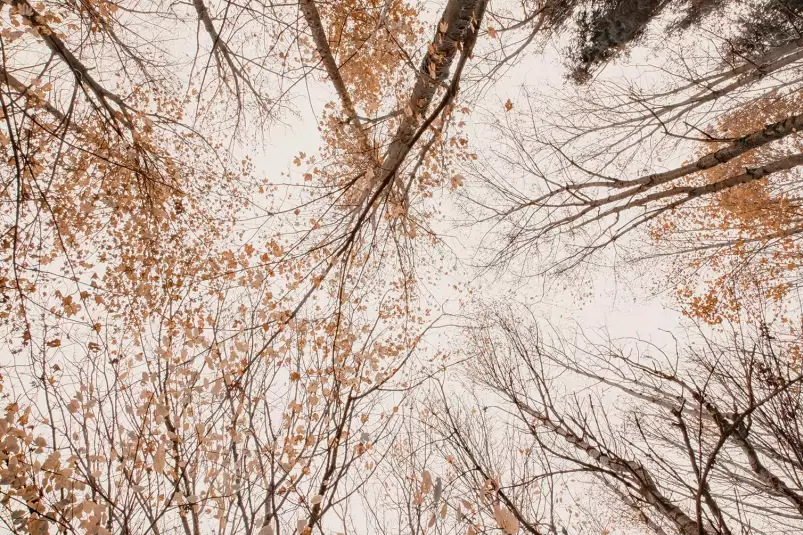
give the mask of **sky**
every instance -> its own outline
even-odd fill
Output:
[[[601,268],[589,275],[581,274],[558,280],[540,276],[521,278],[508,276],[495,271],[486,273],[477,264],[477,248],[486,229],[461,225],[462,216],[459,196],[447,192],[442,195],[443,210],[435,228],[453,256],[445,264],[447,274],[429,293],[449,311],[449,302],[458,307],[464,291],[455,291],[455,285],[491,299],[510,299],[533,308],[534,312],[552,324],[597,329],[604,328],[614,336],[640,336],[664,338],[664,331],[676,329],[683,321],[681,314],[665,294],[655,295],[649,277],[640,276],[636,270]],[[524,87],[560,92],[566,90],[565,71],[560,58],[562,43],[548,42],[541,51],[534,49],[526,53],[494,83],[490,84],[466,121],[469,144],[481,148],[495,136],[488,124],[490,116],[501,113],[508,98],[515,105],[524,100]],[[305,171],[292,165],[292,159],[300,152],[314,154],[321,145],[316,118],[327,101],[335,98],[327,80],[317,77],[309,79],[302,95],[293,100],[299,116],[286,118],[286,124],[277,124],[269,132],[255,158],[256,169],[271,182],[287,180],[280,173],[293,173],[298,177]],[[629,65],[613,64],[604,72],[607,78],[639,76],[643,81],[647,76],[642,63],[654,53],[642,47],[631,51]],[[575,283],[581,281],[584,289],[580,292]],[[668,168],[678,161],[663,162]],[[612,255],[607,253],[607,265],[611,263]],[[441,8],[439,2],[430,7]],[[494,165],[492,160],[482,164]]]
[[[516,268],[507,273],[477,268],[477,252],[487,229],[480,225],[469,228],[462,224],[465,206],[463,191],[452,192],[447,189],[439,195],[442,211],[432,224],[436,233],[443,241],[444,271],[425,284],[428,299],[434,307],[459,320],[444,319],[444,329],[433,333],[430,347],[458,345],[460,330],[449,326],[472,319],[478,302],[522,305],[529,308],[537,319],[569,336],[576,331],[605,332],[614,338],[636,337],[662,344],[670,343],[670,332],[677,332],[683,325],[682,315],[675,310],[668,295],[653,295],[652,274],[639,272],[641,266],[602,267],[554,278],[533,274],[518,277]],[[286,182],[288,172],[298,182],[305,169],[293,165],[292,160],[300,153],[315,154],[321,143],[317,121],[326,102],[335,99],[329,83],[320,77],[311,77],[293,100],[297,115],[288,115],[264,133],[266,138],[236,146],[236,150],[252,157],[256,173],[270,183]],[[542,52],[534,48],[525,54],[492,85],[488,86],[467,121],[469,144],[481,150],[489,148],[496,135],[489,123],[492,117],[504,113],[505,103],[510,99],[515,113],[520,113],[524,86],[557,94],[568,93],[560,58],[560,42],[546,44]],[[646,59],[644,50],[635,49],[630,55],[630,67],[615,64],[605,71],[607,77],[645,76],[639,62]],[[426,4],[435,13],[443,7],[441,1]],[[604,264],[612,264],[614,252],[608,252]],[[273,202],[267,199],[254,199],[257,204]],[[490,160],[483,163],[492,167],[495,162]],[[465,172],[458,166],[452,172]],[[663,165],[672,166],[671,159]]]

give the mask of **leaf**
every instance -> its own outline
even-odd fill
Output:
[[[488,30],[488,34],[492,39],[496,39],[497,38],[497,34],[496,30],[492,27],[489,27]]]
[[[513,107],[513,105],[512,101],[508,98],[504,105],[504,107],[506,111],[507,112],[511,111]]]
[[[435,525],[437,519],[435,513],[432,513],[427,525],[428,528],[430,528]]]
[[[303,534],[307,527],[307,520],[305,519],[301,519],[297,521],[297,523],[296,530],[299,535]]]
[[[158,474],[164,474],[165,462],[165,450],[164,445],[160,445],[154,455],[154,468]]]
[[[424,495],[428,494],[433,488],[433,484],[432,477],[429,471],[425,470],[422,474],[421,493]]]
[[[222,379],[214,380],[211,390],[210,390],[213,395],[217,395],[218,394],[222,391],[223,385],[223,381]]]
[[[493,509],[493,513],[498,527],[510,535],[515,535],[519,529],[519,523],[515,515],[507,509],[502,507],[498,504],[494,504]]]
[[[263,526],[258,533],[258,535],[273,535],[273,531],[272,526],[268,524]]]
[[[311,505],[315,505],[320,504],[323,500],[323,496],[319,494],[310,498],[309,502]]]
[[[48,341],[46,344],[47,347],[55,348],[60,346],[62,344],[61,343],[60,339],[53,339],[55,340]]]
[[[450,186],[452,190],[456,190],[456,189],[464,184],[464,179],[463,175],[459,174],[455,174],[451,179],[451,184]]]
[[[67,406],[67,410],[72,414],[77,413],[80,409],[80,403],[78,400],[74,399],[72,400],[71,400]]]
[[[71,317],[79,312],[81,308],[80,304],[73,302],[72,296],[68,296],[63,299],[63,308],[67,317]]]

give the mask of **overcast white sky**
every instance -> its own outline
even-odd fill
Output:
[[[475,294],[494,299],[512,300],[532,307],[536,315],[559,327],[593,329],[605,328],[613,337],[642,337],[658,342],[668,340],[664,331],[677,329],[683,319],[667,296],[652,296],[650,290],[654,277],[637,275],[638,269],[597,269],[589,280],[580,279],[580,274],[555,283],[542,277],[519,280],[495,274],[480,275],[472,265],[476,259],[476,250],[483,228],[469,230],[455,226],[454,221],[462,216],[453,204],[460,201],[454,193],[446,192],[443,199],[445,208],[442,219],[434,223],[435,229],[455,254],[453,267],[440,283],[430,289],[433,296],[450,313],[463,313],[458,300],[466,295],[454,291],[453,284],[472,288]],[[493,135],[487,125],[488,117],[502,112],[505,101],[510,98],[514,105],[523,103],[522,88],[526,86],[529,90],[561,92],[565,84],[559,49],[565,44],[552,42],[541,52],[534,46],[494,84],[489,87],[478,102],[472,106],[473,112],[467,120],[470,145],[476,148],[486,145]],[[285,116],[285,124],[277,124],[268,133],[264,149],[250,155],[256,158],[257,173],[263,173],[270,182],[287,180],[279,174],[290,171],[299,176],[304,171],[290,163],[299,152],[315,154],[320,145],[316,119],[326,102],[335,98],[328,81],[310,78],[294,102],[299,117]],[[628,61],[611,65],[602,75],[607,78],[630,77],[646,78],[644,64],[659,61],[654,52],[636,48]],[[427,7],[438,14],[442,8],[442,2],[430,2]],[[590,293],[578,299],[579,286]],[[662,164],[670,167],[674,162],[669,161]],[[493,161],[484,161],[484,165],[493,165]]]

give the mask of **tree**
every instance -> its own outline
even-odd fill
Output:
[[[541,93],[526,95],[529,106],[496,120],[499,148],[488,150],[488,157],[499,158],[505,165],[492,168],[479,165],[469,171],[482,192],[473,203],[475,221],[495,221],[496,229],[490,234],[495,243],[504,242],[506,247],[492,247],[488,263],[502,265],[517,258],[542,259],[532,271],[568,270],[610,246],[625,251],[629,244],[638,250],[637,258],[651,257],[657,250],[639,240],[648,227],[655,234],[664,232],[654,223],[699,214],[699,207],[765,181],[778,195],[794,185],[801,159],[796,148],[801,119],[796,106],[799,85],[794,73],[801,56],[800,42],[790,41],[757,57],[739,59],[724,68],[719,57],[711,58],[711,70],[681,72],[684,64],[692,65],[682,50],[662,67],[664,87],[645,89],[616,80],[598,82],[574,94],[570,100]],[[769,225],[753,227],[750,239],[774,240]],[[660,254],[684,253],[700,244],[698,235],[693,246],[672,248],[666,240]],[[732,116],[742,127],[722,132],[718,126],[727,122]],[[716,237],[724,248],[734,244],[722,231]],[[778,114],[768,110],[778,105]],[[694,65],[704,64],[696,57]]]
[[[266,533],[289,529],[302,533],[323,529],[324,516],[347,509],[350,496],[370,478],[385,455],[373,446],[391,441],[398,419],[392,409],[418,377],[409,364],[428,322],[399,243],[420,225],[407,215],[411,186],[432,187],[416,173],[420,166],[437,167],[429,149],[448,146],[448,129],[462,71],[477,37],[485,2],[450,1],[431,35],[421,68],[405,69],[423,37],[418,9],[402,2],[354,3],[348,12],[306,1],[299,6],[196,2],[180,6],[151,3],[32,4],[17,1],[5,7],[2,37],[5,182],[2,277],[5,350],[15,357],[3,370],[6,409],[2,432],[2,521],[11,532],[140,533]],[[312,183],[281,207],[280,185],[255,176],[253,165],[223,141],[251,135],[286,105],[287,88],[303,80],[320,61],[340,100],[324,118],[322,159],[298,155],[297,167],[322,165],[299,179]],[[177,36],[198,34],[200,46],[186,59],[173,56],[160,24]],[[411,86],[397,113],[386,114],[395,81]],[[252,199],[266,197],[267,210]]]
[[[741,29],[740,35],[735,39],[732,45],[734,54],[745,55],[753,55],[760,53],[789,41],[800,37],[801,23],[801,15],[803,15],[803,5],[799,1],[776,0],[762,4],[751,6],[750,11],[740,17],[739,22]]]
[[[740,310],[751,303],[764,302],[783,304],[797,287],[799,212],[796,190],[800,179],[798,168],[792,168],[723,191],[694,206],[693,210],[685,210],[661,217],[650,228],[658,247],[685,252],[682,258],[676,257],[674,281],[692,281],[677,285],[677,290],[691,315],[711,323],[720,323],[725,317],[738,322]],[[786,119],[800,109],[800,92],[787,95],[774,95],[723,116],[708,130],[715,138],[737,137],[764,125]],[[766,162],[781,161],[789,155],[802,151],[799,136],[791,136],[781,144],[766,144],[722,164],[700,173],[688,182],[690,186],[702,186],[718,183],[729,176],[739,175],[741,170],[766,166]],[[702,290],[697,282],[703,275],[712,277]],[[690,271],[697,273],[697,277],[689,276]]]
[[[4,360],[0,363],[0,523],[11,533],[221,534],[340,533],[544,533],[607,529],[606,519],[587,517],[577,529],[566,481],[604,482],[609,498],[656,529],[731,533],[738,514],[756,514],[755,531],[798,526],[799,500],[796,418],[797,346],[761,334],[752,353],[743,345],[726,346],[714,356],[691,354],[685,366],[714,378],[704,386],[677,370],[616,357],[617,389],[651,405],[632,419],[645,426],[616,432],[583,417],[600,409],[556,401],[551,373],[559,370],[605,384],[614,380],[550,349],[533,358],[518,327],[500,322],[472,331],[470,377],[433,333],[448,245],[437,229],[442,204],[470,187],[466,169],[483,167],[483,178],[498,178],[497,160],[482,160],[465,123],[506,69],[580,23],[579,62],[586,78],[636,43],[673,7],[696,32],[707,14],[733,7],[726,2],[586,2],[558,0],[492,4],[484,0],[446,0],[434,7],[400,0],[325,2],[103,0],[38,2],[11,0],[0,8],[0,176],[2,180],[0,292]],[[500,257],[519,244],[539,246],[553,234],[653,205],[657,216],[632,222],[656,224],[681,192],[726,221],[730,245],[717,257],[724,262],[752,239],[773,262],[754,272],[792,279],[794,250],[765,243],[772,232],[795,235],[794,190],[798,127],[800,40],[794,32],[797,10],[774,3],[768,15],[749,9],[717,46],[706,46],[689,67],[685,48],[675,57],[676,85],[635,94],[619,106],[617,87],[591,84],[575,92],[609,91],[576,113],[594,112],[594,120],[570,123],[567,137],[549,145],[575,170],[590,171],[568,186],[544,191],[532,201],[489,179],[495,195],[480,202],[515,201],[493,215],[504,222],[545,209],[561,213],[544,228],[519,219],[512,240],[492,244]],[[322,145],[287,155],[287,170],[264,176],[259,144],[302,107],[310,106]],[[678,137],[693,144],[694,163],[640,178],[605,175],[653,137]],[[499,108],[516,148],[500,158],[523,170],[533,163],[528,145],[546,140],[510,124],[521,106],[510,101]],[[682,444],[655,435],[668,418],[679,426]],[[478,396],[489,391],[511,410],[503,416]],[[722,490],[729,477],[750,494],[733,499]],[[656,246],[678,247],[665,232]],[[672,128],[684,121],[694,125],[680,134]],[[508,347],[515,360],[492,350]],[[460,403],[473,395],[479,408]],[[731,368],[714,365],[727,355]]]
[[[569,48],[569,60],[574,66],[570,76],[576,83],[584,83],[590,80],[593,70],[609,61],[621,50],[629,45],[643,34],[647,26],[669,3],[665,0],[653,0],[645,2],[619,1],[592,2],[589,7],[580,12],[576,20],[578,28],[576,49]]]
[[[535,503],[543,503],[542,480],[562,474],[563,485],[591,487],[595,504],[610,503],[624,516],[630,510],[636,523],[653,532],[686,534],[751,532],[762,533],[787,533],[799,529],[803,514],[803,489],[799,483],[800,381],[797,340],[779,340],[766,331],[750,330],[697,334],[668,352],[642,341],[628,350],[613,342],[572,346],[546,337],[531,322],[522,322],[521,311],[487,313],[485,323],[469,332],[472,375],[486,407],[483,419],[472,418],[473,426],[511,420],[511,436],[490,449],[469,438],[477,434],[455,414],[467,411],[459,403],[447,398],[436,408],[442,416],[442,435],[461,461],[462,471],[479,471],[502,456],[518,457],[519,461],[505,466],[498,492],[529,533],[545,533],[569,530],[570,514],[545,522],[528,496],[535,494]],[[556,386],[555,379],[571,377],[568,391]]]
[[[660,27],[662,22],[666,32],[683,32],[687,35],[705,31],[705,20],[715,14],[720,17],[727,16],[733,7],[738,7],[739,3],[726,0],[696,0],[686,1],[652,0],[645,2],[635,2],[627,0],[598,0],[582,3],[576,19],[577,30],[574,42],[567,50],[567,58],[571,69],[569,76],[572,81],[581,84],[589,82],[594,74],[612,60],[626,52],[641,40],[649,27]],[[752,57],[800,37],[800,24],[801,6],[799,1],[771,0],[760,0],[749,4],[749,14],[736,16],[733,26],[735,30],[733,37],[728,40],[728,53],[740,57]],[[662,21],[672,6],[674,13],[668,17],[671,22]]]

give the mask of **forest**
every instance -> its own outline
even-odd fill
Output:
[[[0,534],[153,535],[781,535],[803,532],[803,257],[803,36],[803,0],[2,0],[0,15]]]

